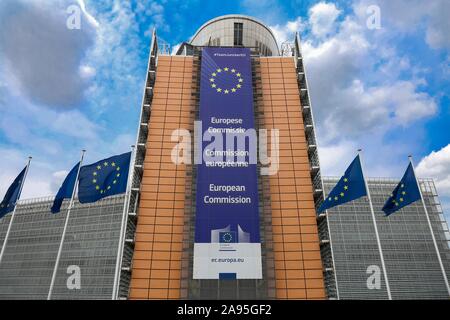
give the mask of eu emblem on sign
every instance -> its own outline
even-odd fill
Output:
[[[225,232],[220,232],[219,235],[219,243],[236,243],[237,241],[236,236],[236,232],[232,231],[227,231]]]
[[[229,94],[236,93],[242,86],[244,80],[241,73],[234,68],[225,67],[223,68],[218,68],[212,72],[209,81],[213,90],[220,94]]]

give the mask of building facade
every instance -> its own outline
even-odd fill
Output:
[[[399,180],[376,178],[367,180],[373,204],[391,293],[393,299],[448,299],[449,295],[442,274],[422,203],[418,201],[385,218],[381,209]],[[328,227],[323,214],[317,218],[321,233],[323,254],[331,256],[330,242],[325,240],[331,240],[334,259],[334,267],[339,299],[388,299],[384,278],[381,271],[381,289],[371,289],[366,282],[373,269],[381,270],[381,262],[369,205],[367,198],[364,197],[351,202],[328,210]],[[450,277],[450,235],[433,181],[429,179],[420,179],[420,185],[448,280]],[[324,178],[326,194],[337,184],[338,178]]]
[[[81,204],[77,201],[72,209],[55,283],[52,299],[112,299],[113,286],[121,223],[124,209],[124,195],[118,195],[90,204]],[[21,200],[17,206],[15,217],[0,268],[0,299],[36,299],[43,300],[47,299],[58,250],[61,239],[67,211],[68,201],[64,202],[59,214],[51,214],[50,209],[53,202],[53,197],[35,199]],[[0,220],[0,242],[3,243],[11,217],[11,213]],[[70,289],[71,285],[67,283],[71,275],[75,274],[79,269],[80,283],[79,289]]]
[[[190,41],[182,44],[175,55],[164,54],[159,48],[155,31],[152,37],[134,159],[131,168],[131,184],[129,196],[120,195],[87,205],[77,204],[73,209],[57,275],[54,299],[223,299],[387,299],[384,281],[378,290],[367,288],[368,267],[380,264],[366,200],[361,199],[317,215],[316,210],[335,181],[332,177],[322,179],[315,135],[315,130],[299,36],[280,53],[275,37],[267,26],[253,18],[240,15],[229,15],[213,19],[201,26]],[[173,136],[174,131],[181,129],[195,136],[195,122],[200,119],[202,68],[210,48],[243,48],[249,52],[250,74],[244,81],[249,81],[252,99],[251,117],[255,129],[279,130],[279,148],[269,147],[269,154],[279,149],[279,165],[274,175],[259,175],[256,184],[259,240],[261,247],[261,276],[250,277],[212,278],[195,276],[194,266],[196,235],[196,221],[200,215],[197,203],[199,168],[194,162],[175,164],[173,151],[178,142]],[[417,298],[445,298],[444,286],[436,256],[430,245],[431,234],[423,223],[424,214],[417,203],[386,219],[380,211],[382,202],[395,186],[395,180],[373,179],[369,182],[376,207],[382,245],[394,299]],[[0,271],[0,299],[25,298],[44,299],[47,295],[65,216],[65,207],[59,215],[49,214],[51,199],[20,201]],[[449,268],[448,230],[431,180],[420,180],[447,272]],[[70,289],[68,283],[72,266],[80,268],[81,284],[80,289]],[[0,242],[4,238],[9,221],[8,216],[0,221]],[[258,162],[257,173],[265,166]],[[223,232],[230,237],[233,232]]]
[[[131,210],[136,213],[131,219],[137,217],[133,260],[124,262],[124,267],[131,272],[131,282],[122,282],[120,296],[132,299],[209,298],[247,298],[322,299],[326,298],[315,208],[322,195],[322,189],[312,117],[298,36],[288,57],[279,55],[275,38],[269,28],[253,18],[242,16],[223,16],[205,23],[188,43],[183,43],[175,56],[159,54],[157,36],[153,35],[145,92],[143,100],[141,124],[138,136],[138,152],[135,195]],[[196,209],[196,165],[175,165],[170,156],[175,144],[170,137],[175,129],[186,129],[193,133],[195,120],[199,118],[200,89],[202,53],[205,45],[209,47],[245,47],[250,49],[255,128],[260,129],[278,129],[280,133],[280,162],[278,174],[258,177],[258,190],[262,255],[262,279],[239,279],[235,280],[193,279],[193,250]]]
[[[71,214],[52,299],[111,299],[113,291],[115,270],[125,195],[119,195],[90,204],[80,204],[76,202]],[[377,222],[391,290],[393,299],[447,299],[448,297],[421,203],[417,202],[388,217],[384,217],[380,207],[398,182],[392,179],[370,178],[369,185],[376,212]],[[60,214],[50,214],[52,198],[20,200],[0,271],[0,299],[46,299],[48,293],[58,248],[61,239],[68,202],[64,203]],[[332,239],[336,280],[331,286],[325,283],[327,292],[340,294],[326,298],[352,299],[387,299],[386,285],[380,271],[381,283],[380,289],[371,289],[367,286],[368,270],[374,266],[381,268],[369,207],[366,199],[360,199],[328,210],[328,228],[324,215],[317,217],[321,250],[324,260],[332,260],[329,240]],[[268,298],[268,289],[263,282],[237,280],[238,284],[221,280],[188,281],[191,298],[200,298],[208,293],[210,298],[225,297],[249,297]],[[423,193],[445,269],[450,279],[450,235],[432,179],[420,179],[421,189]],[[70,289],[67,283],[73,273],[71,266],[78,266],[80,271],[80,289]],[[11,215],[0,220],[0,240],[2,244]],[[338,178],[324,177],[324,184],[326,193],[336,184]],[[334,271],[325,268],[320,271],[326,274]],[[126,254],[130,260],[134,253],[128,250]],[[127,280],[130,285],[130,278],[122,280],[122,287]],[[133,244],[129,234],[126,241]],[[129,275],[131,270],[122,268]],[[265,277],[272,271],[266,270]],[[128,298],[123,293],[122,298]]]

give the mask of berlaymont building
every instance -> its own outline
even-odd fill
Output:
[[[381,257],[378,249],[368,201],[365,197],[318,214],[317,209],[338,178],[321,176],[312,106],[310,100],[299,35],[293,37],[292,42],[280,44],[265,23],[248,16],[226,15],[208,21],[172,55],[163,50],[155,31],[152,37],[141,106],[134,162],[130,171],[132,184],[129,193],[110,197],[92,204],[81,204],[76,201],[70,217],[51,299],[388,299],[386,281],[381,271]],[[380,209],[400,179],[368,178],[368,184],[371,192],[392,299],[448,299],[449,295],[423,207],[419,201],[388,217]],[[60,215],[50,214],[51,198],[20,200],[0,268],[0,299],[47,299],[68,204],[64,202]],[[217,167],[193,161],[173,163],[174,130],[181,129],[194,135],[197,121],[203,121],[203,133],[247,129],[269,132],[267,140],[271,141],[270,130],[278,129],[278,165],[274,172],[262,174],[270,163],[259,163],[234,167]],[[422,176],[419,181],[447,278],[450,278],[450,235],[433,181]],[[4,239],[10,219],[10,214],[0,221],[0,244]],[[78,271],[78,282],[73,283],[74,270]]]

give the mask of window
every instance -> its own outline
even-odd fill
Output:
[[[243,44],[243,23],[234,23],[234,45],[237,46],[242,46]]]

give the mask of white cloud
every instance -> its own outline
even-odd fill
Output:
[[[175,55],[178,50],[180,47],[182,43],[181,42],[173,46],[172,47],[171,51],[171,55]]]
[[[2,44],[0,54],[5,71],[9,71],[10,77],[6,78],[9,86],[16,85],[20,87],[20,91],[35,103],[56,108],[69,108],[78,107],[83,100],[83,94],[88,85],[86,79],[80,76],[78,72],[85,50],[90,47],[95,36],[95,29],[89,23],[83,24],[81,30],[71,30],[66,27],[66,14],[65,10],[70,1],[52,1],[45,3],[34,1],[28,2],[22,1],[7,1],[0,4],[0,40]]]
[[[309,9],[309,22],[311,26],[311,30],[314,36],[321,38],[326,36],[335,32],[336,28],[336,20],[339,16],[341,14],[341,10],[337,9],[336,5],[332,3],[320,2]]]
[[[433,151],[428,155],[423,158],[418,164],[416,170],[418,176],[426,178],[426,177],[430,177],[434,179],[438,190],[438,193],[443,196],[450,196],[450,144],[437,151]]]
[[[428,155],[421,159],[416,168],[417,176],[423,178],[433,178],[440,200],[448,222],[450,222],[450,143],[448,145],[437,151],[433,151]]]
[[[77,2],[80,8],[84,14],[87,20],[92,26],[96,28],[99,27],[99,22],[87,11],[86,6],[84,0],[77,0]]]
[[[81,65],[79,68],[79,72],[81,77],[84,78],[90,78],[94,77],[96,73],[96,69],[94,67],[86,65]]]
[[[413,0],[378,0],[375,2],[372,0],[361,0],[355,4],[355,11],[361,19],[366,19],[366,7],[376,4],[380,7],[381,19],[382,27],[388,30],[395,29],[396,32],[401,32],[407,34],[411,34],[419,32],[425,35],[425,41],[430,47],[435,49],[442,48],[450,49],[450,22],[449,16],[450,8],[450,1],[446,0],[435,0],[431,1]]]
[[[349,15],[337,24],[338,31],[333,35],[326,38],[317,37],[313,34],[307,35],[302,44],[308,76],[312,101],[315,110],[319,136],[320,140],[326,143],[338,140],[342,137],[359,137],[368,133],[375,132],[381,136],[388,130],[398,126],[407,126],[415,121],[435,114],[437,109],[436,101],[428,94],[420,90],[421,86],[425,84],[424,80],[413,75],[410,79],[400,80],[399,75],[409,68],[409,60],[405,57],[399,56],[394,48],[389,46],[387,39],[379,39],[372,41],[364,24],[357,21],[356,17]]]
[[[277,40],[279,46],[285,42],[293,42],[294,38],[295,32],[300,32],[304,29],[305,25],[302,21],[301,17],[297,17],[295,20],[289,21],[284,25],[281,25],[277,24],[269,27]]]
[[[147,48],[148,43],[143,44],[143,40],[140,36],[139,21],[139,15],[145,14],[145,10],[151,7],[143,7],[143,12],[133,10],[132,3],[114,0],[112,4],[112,9],[104,12],[98,12],[96,16],[99,22],[95,44],[87,52],[84,61],[85,65],[95,66],[96,81],[87,91],[86,95],[93,105],[92,111],[99,115],[111,108],[111,99],[104,99],[114,94],[114,105],[128,109],[137,107],[142,93],[135,90],[135,88],[141,88],[143,84],[142,74],[145,66],[142,62],[141,56],[147,55],[141,51],[143,47]]]
[[[53,194],[51,174],[51,170],[47,164],[36,159],[33,159],[23,188],[21,199],[45,196]],[[7,189],[19,173],[26,165],[28,155],[20,151],[9,148],[0,148],[0,153],[3,157],[0,157],[0,165],[2,169],[0,173],[0,196],[5,194]]]
[[[332,175],[338,175],[344,172],[347,166],[351,161],[354,158],[357,147],[354,143],[347,141],[341,141],[343,142],[327,145],[320,145],[319,150],[320,163],[322,172],[325,172]]]

